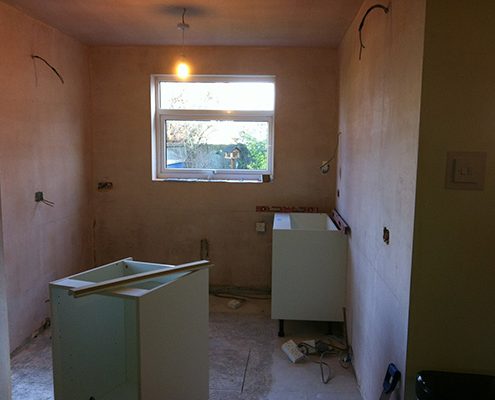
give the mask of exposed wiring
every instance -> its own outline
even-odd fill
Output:
[[[64,84],[64,80],[60,73],[58,72],[56,68],[52,66],[49,62],[42,57],[34,54],[31,55],[32,59],[39,59],[45,63],[58,77],[62,83],[63,84]]]
[[[242,300],[245,301],[249,299],[260,300],[269,300],[271,297],[270,292],[267,290],[256,289],[235,287],[224,287],[220,288],[210,288],[210,294],[220,297]]]
[[[329,166],[330,164],[336,157],[339,144],[339,138],[342,133],[343,132],[338,132],[337,138],[337,142],[334,149],[332,156],[330,159],[321,164],[320,168],[320,172],[323,174],[326,174],[329,170]]]
[[[324,357],[328,355],[333,355],[338,354],[338,351],[329,344],[321,340],[316,341],[314,346],[306,342],[302,342],[297,345],[300,351],[307,357],[313,354],[320,354],[319,361],[313,361],[314,363],[319,364],[320,370],[321,380],[323,384],[327,384],[330,381],[332,373],[330,366],[324,361]],[[325,377],[325,367],[327,369],[327,373]]]
[[[328,384],[332,378],[332,370],[329,364],[323,360],[327,356],[337,356],[340,366],[345,369],[349,368],[351,366],[352,358],[352,350],[348,343],[347,330],[347,321],[346,310],[344,306],[343,311],[344,326],[343,333],[343,343],[340,337],[332,336],[327,337],[325,340],[307,340],[297,343],[297,348],[302,355],[298,354],[295,362],[302,360],[310,360],[314,363],[319,364],[321,382],[324,384]],[[319,356],[318,362],[311,360],[311,356]],[[281,349],[285,351],[284,346]],[[291,356],[288,357],[293,360]]]
[[[44,198],[44,196],[43,192],[36,192],[35,195],[35,202],[42,203],[51,207],[54,207],[55,203]]]
[[[311,345],[310,344],[305,342],[302,342],[298,344],[297,345],[299,349],[304,355],[308,355],[312,352],[316,352],[316,347]]]
[[[45,204],[46,205],[51,206],[49,207],[54,207],[55,203],[48,200],[42,200],[41,202]]]
[[[321,353],[319,363],[320,367],[321,379],[322,383],[326,384],[330,381],[331,377],[331,369],[329,365],[325,362],[323,360],[324,356],[328,354],[332,354],[332,352],[328,351]],[[324,368],[325,365],[328,371],[327,377],[325,377]]]
[[[385,13],[386,14],[390,11],[389,7],[387,7],[381,4],[375,4],[368,9],[364,15],[362,19],[358,29],[359,35],[360,47],[359,56],[359,60],[361,60],[362,52],[362,51],[365,47],[362,38],[362,30],[364,26],[365,22],[366,19],[369,13],[375,9],[382,9]]]

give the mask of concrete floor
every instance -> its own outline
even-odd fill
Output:
[[[270,319],[270,302],[265,300],[256,300],[245,302],[237,311],[227,307],[228,299],[214,297],[210,297],[210,400],[362,400],[352,370],[342,368],[336,356],[326,358],[325,361],[330,365],[332,378],[326,385],[321,382],[319,365],[313,362],[316,358],[292,365],[280,348],[282,343],[290,339],[296,340],[324,338],[326,324],[295,322],[286,322],[286,337],[282,339],[277,337],[277,322]],[[32,340],[12,358],[13,400],[53,400],[51,360],[51,345],[50,332],[46,331]]]
[[[19,400],[23,399],[30,400],[53,400],[53,385],[50,329],[48,329],[35,338],[30,341],[18,352],[14,356],[11,361],[12,375],[12,400]]]

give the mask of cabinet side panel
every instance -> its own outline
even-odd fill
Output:
[[[136,301],[127,300],[124,307],[125,339],[126,369],[126,381],[130,384],[129,387],[136,388],[139,384],[139,361],[138,318],[138,306]],[[137,399],[137,394],[135,398]]]
[[[346,237],[339,232],[320,231],[280,231],[273,234],[272,296],[272,319],[330,321],[341,321],[343,317],[342,308],[345,303],[346,269]]]
[[[91,397],[100,398],[125,382],[126,374],[124,308],[125,300],[113,297],[94,295],[76,299],[69,295],[66,289],[50,286],[52,313],[53,366],[55,396],[55,400],[87,400]]]
[[[159,289],[141,298],[139,304],[139,322],[141,393],[141,400],[172,399],[203,400],[208,399],[209,374],[208,349],[208,270],[199,270],[179,278],[174,282]]]

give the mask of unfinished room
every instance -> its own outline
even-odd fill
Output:
[[[495,400],[495,1],[489,0],[188,0],[0,0],[0,400]]]

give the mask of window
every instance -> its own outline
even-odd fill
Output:
[[[263,175],[273,175],[273,137],[275,90],[274,76],[193,76],[187,81],[181,81],[170,75],[153,75],[151,85],[152,124],[153,140],[153,177],[160,179],[261,182]]]

